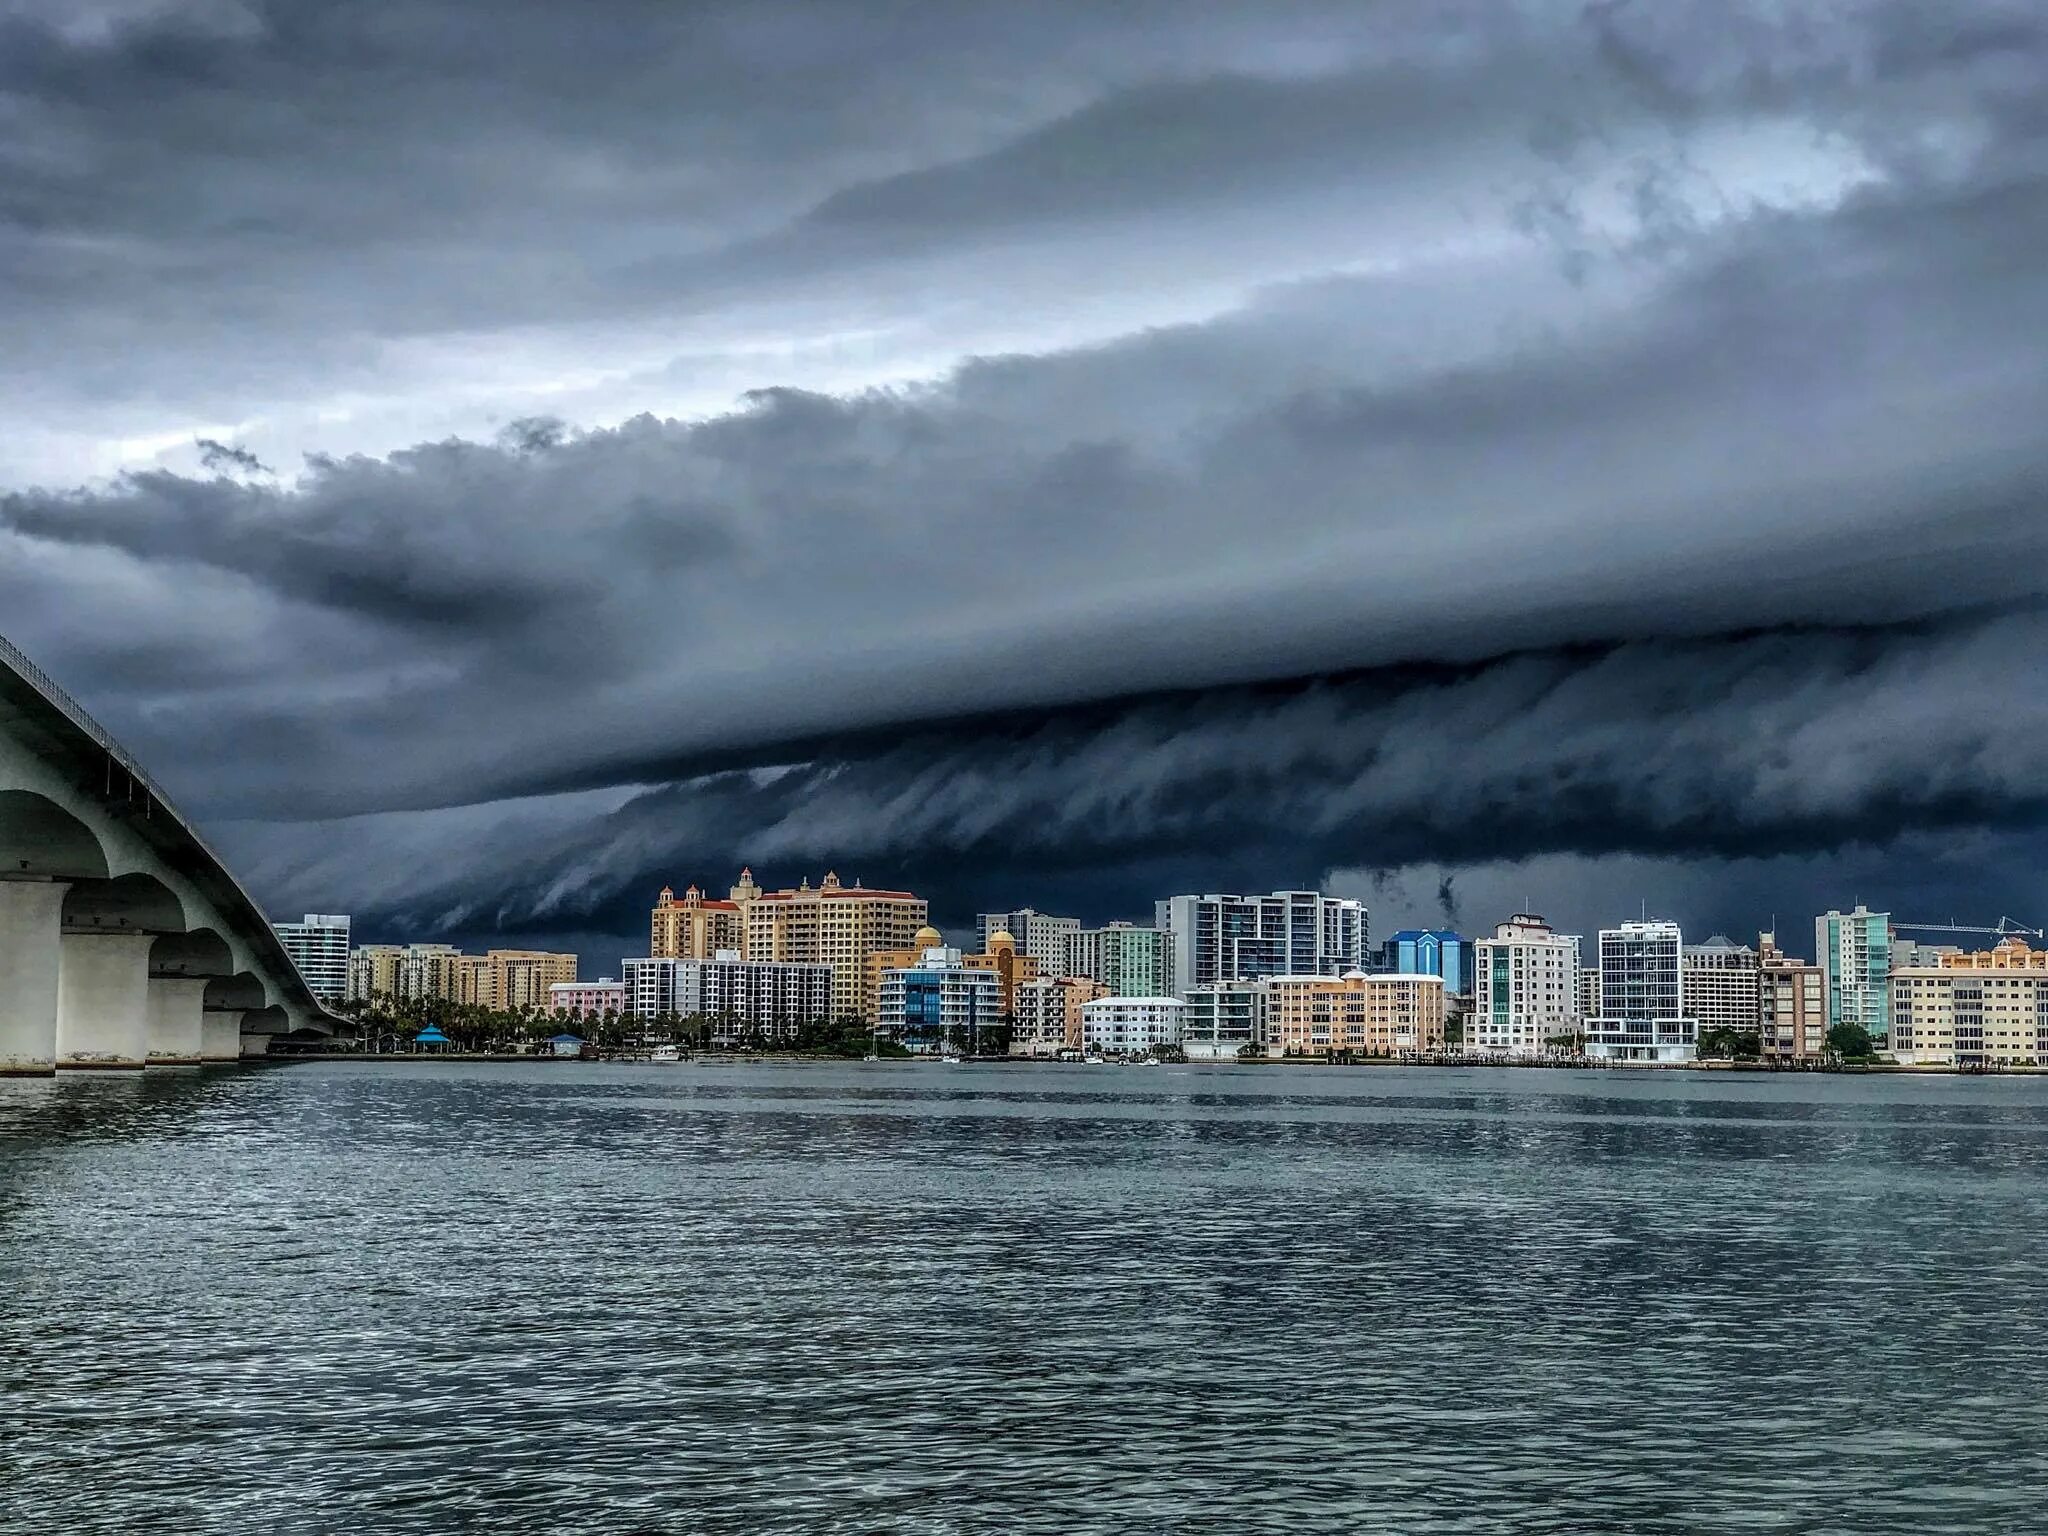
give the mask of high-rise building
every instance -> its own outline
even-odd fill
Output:
[[[875,1016],[866,994],[868,956],[879,950],[905,950],[927,921],[927,903],[907,892],[843,885],[835,873],[828,872],[816,888],[805,879],[797,888],[770,892],[755,886],[749,871],[742,871],[742,882],[733,888],[732,897],[744,913],[746,935],[745,958],[754,962],[822,963],[832,967],[832,1014],[834,1018]]]
[[[1761,998],[1758,951],[1718,933],[1702,944],[1683,947],[1682,1011],[1694,1019],[1701,1031],[1720,1028],[1752,1033],[1759,1030]]]
[[[1447,996],[1441,977],[1353,970],[1340,977],[1297,975],[1268,977],[1260,983],[1262,1038],[1269,1051],[1286,1056],[1388,1056],[1439,1049],[1443,1046]]]
[[[1463,996],[1471,992],[1472,941],[1454,931],[1406,929],[1395,932],[1386,940],[1384,961],[1387,970],[1399,973],[1436,975],[1443,979],[1447,994]]]
[[[441,998],[461,1000],[464,994],[464,977],[469,974],[462,964],[466,958],[456,946],[433,943],[419,943],[405,945],[399,961],[397,996],[406,999]]]
[[[1463,1050],[1469,1055],[1542,1056],[1572,1049],[1558,1042],[1576,1034],[1580,1026],[1580,943],[1577,936],[1556,933],[1540,915],[1518,913],[1496,927],[1493,937],[1477,941],[1474,947],[1473,1006],[1466,1018]]]
[[[1759,935],[1759,1032],[1762,1057],[1771,1061],[1799,1061],[1821,1057],[1825,1049],[1825,977],[1819,965],[1790,957],[1779,950],[1773,932]]]
[[[1848,914],[1832,910],[1816,919],[1816,958],[1826,978],[1828,1029],[1844,1023],[1860,1024],[1880,1046],[1886,1039],[1890,1021],[1891,930],[1888,913],[1872,912],[1860,904]]]
[[[440,957],[451,991],[443,994],[458,1002],[500,1011],[530,1007],[547,1009],[552,984],[577,980],[578,956],[572,953],[494,949],[480,956],[459,954]]]
[[[1266,983],[1259,981],[1223,981],[1192,989],[1186,997],[1187,1008],[1183,1018],[1182,1047],[1191,1060],[1236,1060],[1247,1045],[1262,1039],[1262,1009]]]
[[[1083,977],[1059,976],[1020,981],[1015,990],[1010,1054],[1042,1058],[1056,1056],[1062,1050],[1076,1050],[1082,1048],[1082,1005],[1109,994],[1101,983]]]
[[[985,970],[997,975],[1000,1011],[1007,1016],[1015,1012],[1017,987],[1023,982],[1038,980],[1043,973],[1036,958],[1019,952],[1013,936],[1000,928],[990,935],[984,952],[961,955],[961,963],[969,969]],[[862,1018],[873,1025],[878,1019],[881,978],[885,970],[917,967],[926,950],[945,947],[939,931],[927,925],[914,936],[911,945],[902,949],[872,951],[866,958],[862,998]]]
[[[1891,973],[1888,1052],[1903,1065],[1950,1066],[1966,1068],[2036,1066],[2048,1061],[2048,971],[2019,967],[1972,967],[1936,966],[1904,968]]]
[[[926,949],[916,966],[886,968],[881,975],[877,1017],[877,1029],[912,1051],[929,1053],[952,1049],[977,1049],[983,1043],[982,1032],[999,1028],[1003,1022],[998,978],[993,970],[967,967],[958,948],[936,946]]]
[[[1083,1044],[1086,1049],[1110,1055],[1134,1055],[1181,1043],[1185,1003],[1171,996],[1149,997],[1110,996],[1083,1004]]]
[[[1696,1056],[1697,1024],[1683,1009],[1683,938],[1678,923],[1661,920],[1630,922],[1599,932],[1601,1016],[1585,1020],[1586,1051],[1589,1056],[1614,1060],[1654,1062],[1688,1061]]]
[[[1587,965],[1582,962],[1579,974],[1579,1016],[1581,1021],[1602,1017],[1600,969],[1596,953],[1592,964]]]
[[[302,922],[273,924],[273,928],[314,996],[324,1002],[338,1002],[348,996],[351,917],[343,914],[306,914]]]
[[[1077,930],[1069,936],[1063,969],[1068,974],[1090,978],[1103,984],[1112,996],[1165,996],[1175,989],[1176,936],[1170,931],[1115,922],[1099,928]]]
[[[1182,895],[1157,902],[1154,926],[1174,934],[1174,993],[1185,997],[1192,989],[1218,981],[1283,975],[1336,977],[1354,969],[1364,970],[1368,960],[1369,921],[1366,907],[1359,901],[1326,896],[1316,891],[1279,891],[1264,896]]]
[[[977,921],[977,941],[982,952],[991,951],[991,938],[998,933],[1007,933],[1013,937],[1018,952],[1035,960],[1039,976],[1054,977],[1068,973],[1068,950],[1070,936],[1079,932],[1082,925],[1078,918],[1047,915],[1027,907],[1009,912],[979,914]]]
[[[725,1046],[755,1035],[781,1044],[794,1040],[802,1026],[831,1018],[832,969],[821,963],[754,962],[743,960],[738,950],[727,949],[703,959],[659,957],[622,960],[624,994],[631,1012],[643,1019],[667,1013],[687,1018],[698,1015],[712,1021],[711,1042]]]
[[[399,995],[399,979],[404,949],[401,945],[368,945],[355,947],[349,953],[346,997],[353,1002],[375,997],[394,997]]]
[[[745,946],[745,920],[738,900],[707,898],[694,883],[678,898],[670,887],[663,887],[651,914],[650,955],[655,958],[709,959],[722,950],[743,950]]]

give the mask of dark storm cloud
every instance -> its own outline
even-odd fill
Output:
[[[2048,45],[2031,7],[1872,5],[1112,8],[678,8],[479,13],[436,5],[185,10],[79,35],[16,19],[0,52],[0,100],[16,122],[0,206],[10,376],[146,397],[175,375],[229,404],[312,371],[353,388],[367,338],[430,338],[507,357],[552,321],[689,316],[736,328],[747,304],[800,295],[826,330],[895,304],[968,315],[1221,283],[1238,301],[1103,343],[976,357],[907,386],[839,393],[764,385],[729,415],[585,427],[511,408],[494,439],[309,456],[299,474],[252,479],[244,433],[198,478],[153,468],[81,488],[0,495],[0,615],[210,819],[229,818],[266,891],[457,927],[587,931],[643,909],[650,880],[725,877],[731,863],[918,879],[954,914],[1013,899],[1133,912],[1170,886],[1305,883],[1335,871],[1557,857],[1735,860],[1849,848],[1874,832],[2036,825],[2043,712],[2023,687],[1986,697],[1983,678],[2039,649],[2048,421]],[[1453,912],[1464,887],[1433,874],[1434,905]]]

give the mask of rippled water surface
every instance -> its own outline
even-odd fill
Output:
[[[760,1531],[2029,1532],[2048,1528],[2048,1081],[1521,1072],[861,1065],[797,1066],[291,1066],[0,1083],[0,1527],[10,1531]]]

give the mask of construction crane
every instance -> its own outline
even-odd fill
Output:
[[[2037,939],[2048,937],[2041,928],[2022,925],[2002,915],[1995,926],[1961,925],[1952,921],[1940,924],[1930,923],[1894,922],[1890,925],[1895,929],[1960,933],[1993,934],[2001,936],[2029,936]]]

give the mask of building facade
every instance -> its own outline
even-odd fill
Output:
[[[1535,1057],[1572,1052],[1581,1025],[1580,942],[1577,936],[1556,933],[1539,914],[1517,913],[1496,928],[1493,936],[1474,943],[1472,1008],[1466,1016],[1463,1047],[1466,1054]]]
[[[1817,1060],[1824,1055],[1826,1026],[1825,977],[1819,965],[1787,956],[1778,948],[1774,933],[1766,932],[1758,936],[1759,1036],[1762,1059],[1781,1063]]]
[[[1467,996],[1472,990],[1472,941],[1454,931],[1406,929],[1395,932],[1387,939],[1383,958],[1385,969],[1403,974],[1434,974],[1443,979],[1447,993],[1456,996]]]
[[[693,883],[680,898],[668,887],[663,888],[651,913],[650,957],[708,959],[725,950],[745,950],[745,920],[737,900],[708,898]],[[750,872],[743,871],[742,880],[750,879]]]
[[[575,1018],[601,1018],[607,1014],[623,1015],[629,1012],[624,981],[601,977],[597,982],[557,982],[550,985],[548,1007],[550,1013],[566,1013]]]
[[[369,945],[355,947],[349,953],[346,997],[353,1002],[375,997],[394,997],[399,995],[399,978],[405,947],[397,945]]]
[[[1661,920],[1630,922],[1600,932],[1600,1016],[1585,1020],[1586,1054],[1600,1059],[1653,1063],[1683,1062],[1696,1058],[1697,1024],[1683,1009],[1683,935],[1677,923]]]
[[[623,990],[631,1012],[642,1019],[668,1013],[687,1018],[700,1016],[711,1021],[713,1044],[730,1044],[751,1036],[777,1042],[794,1041],[801,1027],[831,1018],[831,968],[821,964],[746,961],[737,950],[728,949],[706,959],[643,958],[623,961]]]
[[[1246,1047],[1262,1040],[1264,983],[1256,981],[1224,981],[1192,989],[1186,997],[1187,1008],[1183,1018],[1182,1047],[1191,1060],[1235,1060]]]
[[[1286,1056],[1342,1056],[1389,1057],[1443,1048],[1446,996],[1442,977],[1352,971],[1339,978],[1314,975],[1268,977],[1261,985],[1261,1030],[1268,1053]]]
[[[1169,930],[1141,927],[1125,922],[1115,922],[1099,928],[1077,930],[1068,937],[1063,972],[1099,981],[1116,996],[1158,996],[1173,993],[1176,983],[1176,936]]]
[[[832,968],[832,1017],[875,1018],[875,1004],[867,997],[869,956],[879,950],[906,950],[927,922],[927,903],[907,892],[843,885],[836,873],[828,872],[816,888],[806,880],[794,889],[763,891],[753,885],[750,872],[744,872],[732,895],[744,913],[746,933],[745,959],[756,962],[824,964]]]
[[[1120,1056],[1141,1055],[1165,1046],[1177,1046],[1181,1042],[1185,1005],[1181,999],[1168,996],[1148,997],[1110,996],[1083,1004],[1083,1045],[1087,1051]]]
[[[1083,1005],[1109,994],[1100,983],[1080,976],[1044,977],[1019,983],[1015,992],[1010,1054],[1044,1059],[1056,1056],[1062,1051],[1082,1048]]]
[[[949,1050],[978,1050],[985,1030],[992,1035],[1005,1026],[998,979],[993,970],[967,966],[959,949],[937,945],[925,951],[916,966],[886,968],[881,975],[876,1025],[879,1031],[916,1053],[936,1053]]]
[[[991,952],[991,938],[1000,933],[1010,934],[1019,953],[1034,960],[1040,977],[1055,977],[1070,974],[1069,947],[1071,936],[1081,931],[1082,924],[1078,918],[1054,916],[1023,908],[1012,912],[980,914],[977,919],[977,942],[982,953]]]
[[[346,914],[306,914],[301,922],[272,924],[273,928],[313,995],[322,1002],[335,1003],[348,997],[351,919]]]
[[[1156,906],[1155,927],[1173,933],[1175,983],[1169,990],[1183,997],[1195,988],[1219,981],[1286,975],[1340,976],[1353,969],[1364,970],[1369,958],[1369,915],[1363,903],[1310,891],[1281,891],[1262,896],[1186,895],[1162,899]]]
[[[2048,1061],[2048,971],[2013,966],[2003,967],[1906,967],[1890,974],[1892,1015],[1888,1028],[1889,1052],[1901,1065],[1970,1068],[2033,1067]]]
[[[1703,944],[1683,947],[1682,1011],[1695,1020],[1699,1030],[1724,1029],[1757,1033],[1761,1027],[1760,965],[1758,951],[1718,933]]]
[[[2009,936],[2002,939],[1991,949],[1982,951],[1952,950],[1941,955],[1937,963],[1944,968],[1972,970],[2009,970],[2048,971],[2048,949],[2038,950],[2031,948],[2022,937]]]
[[[1827,991],[1827,1020],[1829,1028],[1845,1023],[1860,1024],[1877,1044],[1883,1046],[1890,1026],[1891,933],[1889,913],[1872,912],[1860,904],[1850,913],[1831,911],[1816,919],[1816,958],[1824,973]]]

